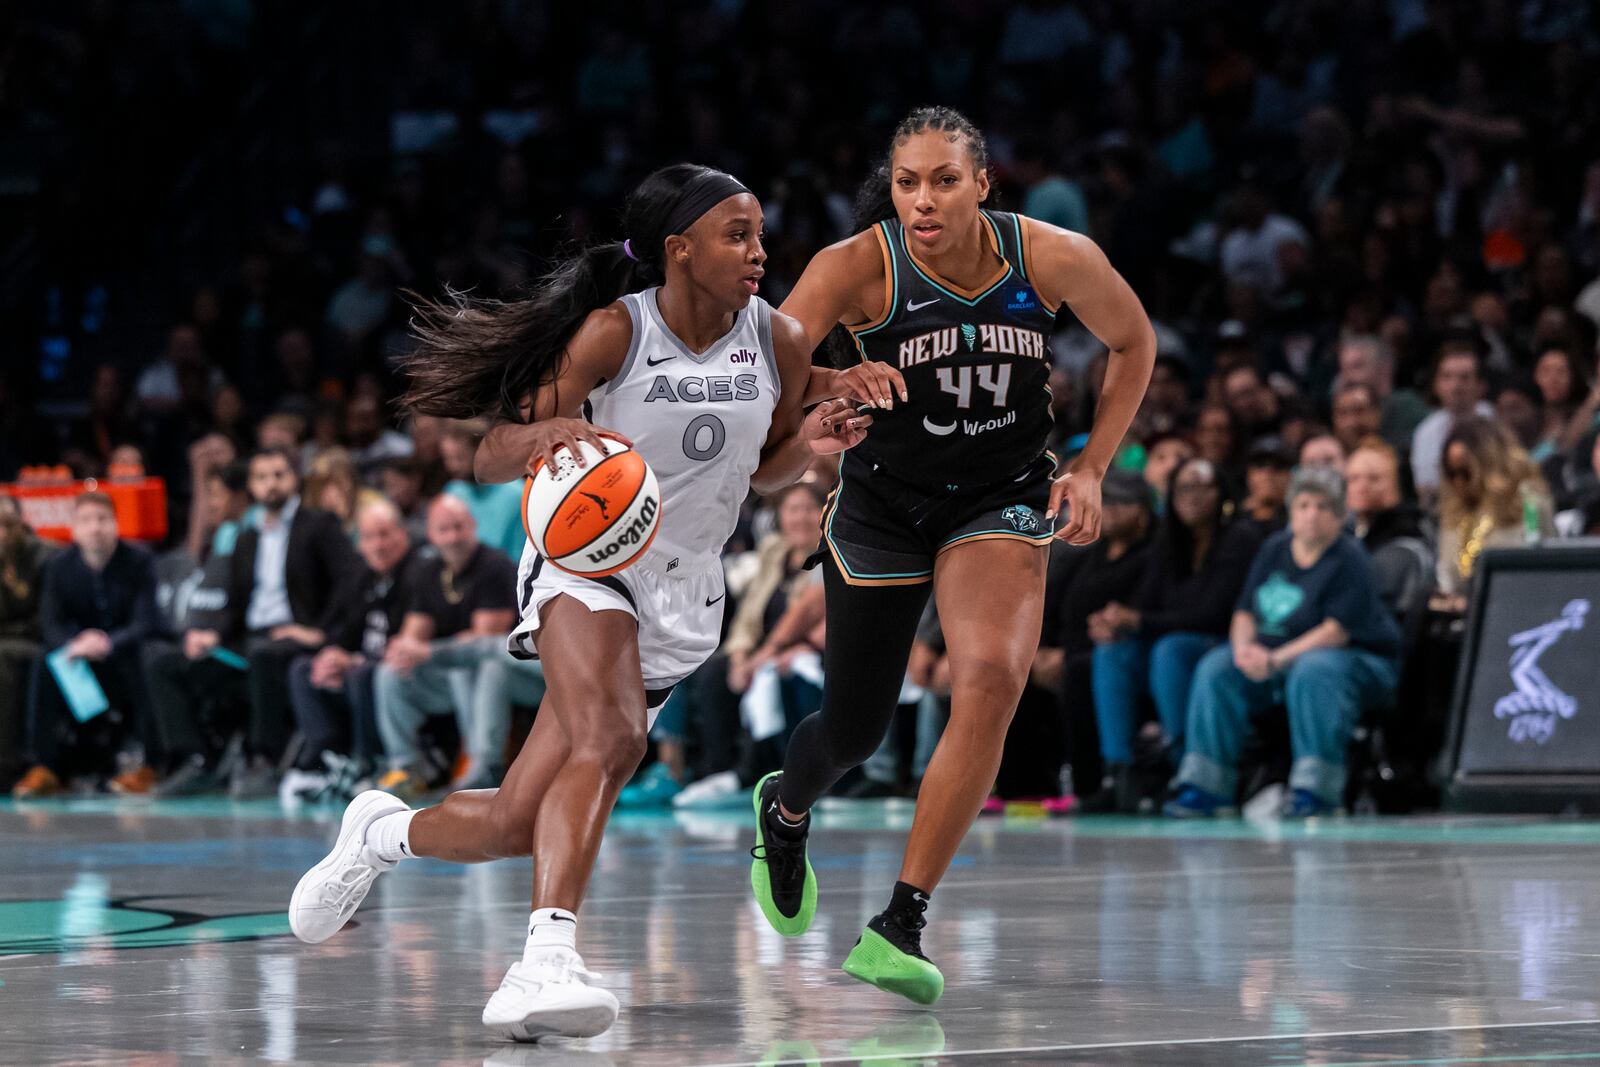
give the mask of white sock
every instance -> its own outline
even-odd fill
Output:
[[[575,914],[564,909],[554,908],[542,908],[533,911],[530,917],[529,930],[524,956],[525,961],[534,955],[551,948],[563,948],[575,951],[576,928],[577,920]]]
[[[382,816],[368,826],[365,836],[365,843],[378,859],[393,864],[404,858],[411,858],[415,855],[410,849],[408,837],[412,819],[416,813],[412,809]]]

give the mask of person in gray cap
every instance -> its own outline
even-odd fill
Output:
[[[1400,632],[1381,599],[1371,563],[1357,543],[1342,530],[1345,508],[1344,479],[1331,469],[1301,468],[1294,473],[1289,490],[1290,527],[1267,540],[1255,559],[1232,618],[1229,643],[1206,654],[1197,669],[1188,707],[1188,748],[1179,769],[1179,793],[1164,809],[1170,816],[1188,818],[1215,815],[1232,805],[1237,784],[1237,765],[1252,715],[1281,703],[1287,707],[1293,762],[1283,816],[1304,817],[1333,812],[1339,805],[1346,779],[1345,751],[1363,709],[1396,688]]]

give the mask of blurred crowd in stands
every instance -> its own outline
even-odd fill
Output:
[[[83,479],[136,465],[167,482],[172,521],[168,544],[119,542],[109,497],[87,491],[73,504],[71,545],[45,546],[0,497],[0,783],[30,797],[77,789],[335,799],[368,779],[409,797],[498,781],[543,693],[538,667],[505,655],[522,534],[519,486],[476,484],[471,460],[485,426],[412,417],[395,407],[394,359],[407,351],[407,291],[514,294],[562,242],[616,234],[618,198],[653,166],[684,159],[731,169],[763,198],[770,256],[763,296],[778,305],[811,254],[847,232],[854,190],[905,109],[929,101],[961,107],[989,134],[999,205],[1093,236],[1143,299],[1160,339],[1155,378],[1105,487],[1105,534],[1094,547],[1052,549],[1047,619],[996,794],[1045,799],[1045,810],[1222,812],[1268,788],[1285,816],[1431,805],[1474,565],[1487,548],[1600,534],[1600,17],[1592,5],[1537,0],[1299,0],[756,5],[570,5],[502,0],[383,18],[297,3],[72,5],[4,16],[15,46],[1,58],[6,144],[40,149],[8,197],[26,223],[4,261],[31,268],[4,286],[6,360],[0,366],[0,481],[27,464],[62,463]],[[788,729],[817,704],[827,655],[819,583],[804,569],[832,472],[822,463],[796,488],[751,504],[726,556],[730,590],[725,648],[672,699],[625,805],[718,804],[779,762]],[[931,612],[911,658],[895,732],[843,793],[910,795],[938,735],[949,682]],[[1088,431],[1107,360],[1103,346],[1065,314],[1053,340],[1054,451],[1070,457]],[[48,654],[89,662],[110,708],[80,723]],[[1377,730],[1389,774],[1367,773]],[[141,150],[151,172],[124,180]]]

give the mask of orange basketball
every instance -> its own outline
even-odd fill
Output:
[[[661,505],[657,479],[641,455],[616,441],[605,439],[607,455],[603,456],[589,444],[579,444],[588,465],[580,468],[567,449],[556,452],[557,472],[542,468],[524,487],[523,512],[526,531],[536,550],[557,568],[589,577],[601,577],[626,568],[646,552],[659,526]]]

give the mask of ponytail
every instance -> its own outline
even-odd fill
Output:
[[[492,413],[507,421],[523,421],[522,402],[560,374],[567,345],[590,313],[624,296],[662,282],[653,265],[628,258],[620,241],[582,248],[561,261],[517,298],[505,300],[473,296],[447,288],[445,300],[434,302],[416,296],[412,328],[418,343],[401,368],[411,383],[401,403],[415,413],[464,420]]]
[[[400,403],[415,413],[460,420],[492,413],[507,421],[523,422],[522,402],[558,377],[565,365],[567,346],[589,314],[626,295],[665,283],[664,244],[667,237],[683,231],[711,205],[696,206],[737,182],[718,171],[691,164],[677,164],[654,171],[630,195],[623,216],[628,240],[583,247],[560,259],[552,269],[516,297],[506,300],[476,297],[446,288],[445,300],[433,301],[411,293],[415,309],[412,326],[418,345],[400,366],[410,384]]]

